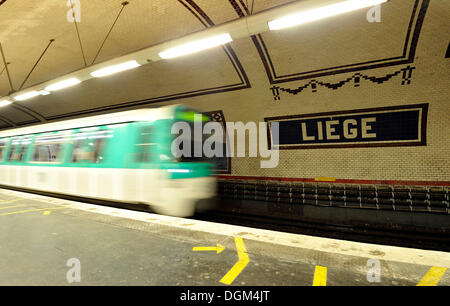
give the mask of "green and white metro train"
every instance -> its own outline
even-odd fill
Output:
[[[192,125],[196,111],[182,105],[175,105],[159,108],[141,109],[51,123],[28,127],[0,131],[0,185],[40,191],[130,203],[142,203],[150,205],[156,212],[174,216],[190,216],[194,214],[198,202],[212,198],[215,194],[216,182],[213,173],[213,164],[200,158],[175,158],[171,151],[171,145],[176,135],[171,134],[172,123],[182,121]]]

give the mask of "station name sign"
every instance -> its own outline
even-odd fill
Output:
[[[269,148],[276,147],[282,150],[293,149],[335,148],[356,147],[404,146],[426,146],[426,129],[428,104],[411,105],[342,111],[322,113],[299,115],[264,118],[269,127],[268,133]],[[274,139],[273,122],[278,122],[279,132],[278,139]]]

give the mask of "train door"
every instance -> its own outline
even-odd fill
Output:
[[[162,200],[161,189],[165,181],[164,172],[159,168],[160,158],[158,151],[158,147],[160,146],[158,134],[161,131],[157,123],[137,123],[134,128],[135,133],[134,154],[134,165],[136,169],[136,175],[139,198],[139,202],[158,205]]]

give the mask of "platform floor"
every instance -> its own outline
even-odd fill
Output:
[[[450,285],[450,253],[367,244],[270,231],[152,214],[99,206],[0,189],[0,285],[143,285],[226,286],[231,285],[260,286],[363,285]]]

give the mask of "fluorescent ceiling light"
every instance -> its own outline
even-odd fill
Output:
[[[127,70],[141,66],[142,65],[138,64],[135,60],[131,60],[133,61],[130,61],[115,65],[103,68],[90,73],[92,77],[101,77],[113,74],[119,72]]]
[[[214,36],[204,39],[195,41],[172,48],[159,53],[159,56],[164,59],[168,59],[184,55],[190,54],[207,49],[228,43],[232,41],[231,35],[228,33]]]
[[[7,100],[0,100],[0,107],[6,106],[12,103],[11,101]]]
[[[269,30],[277,30],[302,24],[318,20],[337,15],[349,12],[363,8],[374,6],[388,1],[386,0],[347,0],[334,4],[296,13],[268,22]]]
[[[45,91],[55,91],[72,86],[73,86],[82,82],[79,79],[75,78],[70,78],[65,80],[64,80],[50,85],[45,88]]]
[[[48,91],[44,90],[40,90],[39,93],[41,95],[46,96],[44,95],[48,95],[51,93]]]
[[[12,98],[17,101],[21,101],[32,98],[39,95],[39,92],[35,91],[30,91],[14,97]]]

